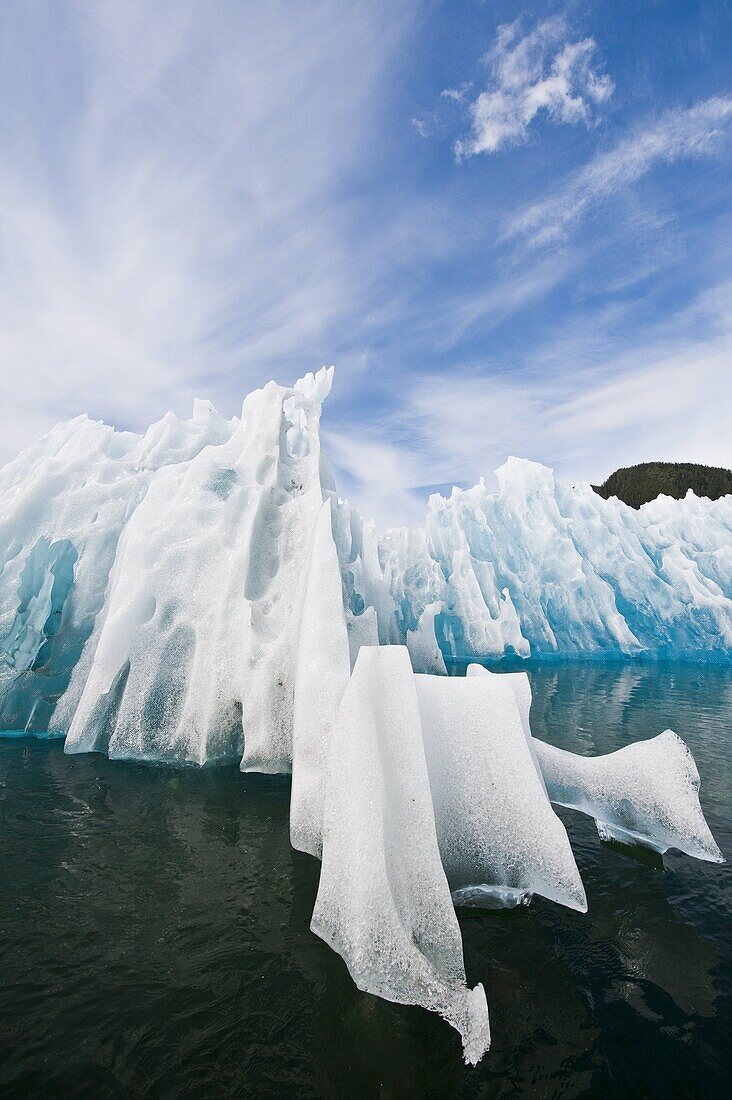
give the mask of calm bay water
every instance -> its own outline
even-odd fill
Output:
[[[0,1096],[9,1097],[549,1097],[711,1097],[732,1095],[729,1047],[732,1018],[731,872],[729,866],[708,865],[669,852],[662,871],[601,844],[591,820],[563,811],[590,904],[584,917],[536,898],[528,909],[460,915],[469,983],[484,982],[491,1012],[493,1048],[477,1068],[462,1065],[459,1038],[447,1024],[417,1008],[392,1005],[357,991],[340,959],[308,930],[320,865],[290,848],[288,830],[289,781],[283,777],[241,775],[236,768],[181,770],[110,762],[99,756],[65,756],[58,742],[0,741]],[[692,747],[702,778],[702,806],[726,858],[732,857],[731,786],[732,669],[722,667],[571,664],[532,669],[534,734],[582,754],[604,753],[672,726]]]

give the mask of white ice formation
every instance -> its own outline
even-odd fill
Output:
[[[403,647],[364,647],[360,653],[337,715],[327,769],[321,878],[311,928],[344,957],[358,988],[396,1002],[417,1004],[442,1014],[462,1035],[466,1061],[476,1063],[488,1047],[490,1037],[486,999],[482,984],[469,991],[466,985],[461,936],[442,862],[418,702],[409,656]]]
[[[549,796],[555,804],[578,810],[593,817],[602,839],[614,839],[627,844],[640,844],[662,853],[672,847],[701,860],[721,863],[722,857],[702,813],[698,797],[700,778],[693,758],[687,746],[672,730],[668,729],[652,739],[630,744],[610,754],[586,758],[537,741],[537,755]]]
[[[317,424],[322,393],[331,376],[327,371],[318,389],[310,379],[287,391],[272,383],[245,399],[241,417],[224,442],[206,447],[188,461],[159,469],[127,524],[120,540],[103,613],[99,616],[85,652],[89,665],[75,674],[53,720],[68,730],[67,751],[100,749],[116,756],[203,763],[237,757],[245,769],[274,772],[289,770],[291,764],[294,689],[304,582],[314,521],[323,504]]]
[[[425,527],[379,532],[337,494],[319,443],[319,412],[332,380],[330,367],[288,388],[271,383],[246,398],[241,418],[225,421],[208,402],[196,401],[188,422],[168,413],[141,437],[82,417],[59,425],[0,471],[0,725],[9,729],[70,729],[69,748],[107,748],[111,754],[203,762],[240,754],[246,727],[245,767],[278,770],[291,759],[294,687],[305,581],[331,546],[327,536],[311,551],[313,524],[322,503],[330,500],[332,538],[339,563],[351,662],[362,644],[406,644],[419,672],[445,672],[445,661],[508,655],[687,655],[725,661],[732,655],[732,496],[716,500],[659,498],[636,511],[583,485],[572,488],[556,483],[550,469],[512,458],[498,471],[499,489],[490,493],[483,484],[430,499]]]
[[[437,636],[444,656],[483,657],[512,651],[519,655],[622,654],[682,655],[703,652],[708,656],[728,660],[732,649],[732,496],[712,502],[688,494],[682,501],[661,497],[636,511],[616,499],[604,500],[587,484],[570,487],[556,482],[550,469],[511,457],[497,472],[499,490],[490,493],[482,483],[466,491],[455,489],[449,499],[434,495],[429,502],[424,542],[412,539],[408,549],[396,535],[386,535],[384,556],[405,593],[392,584],[408,626],[419,621],[425,607],[438,603]],[[409,573],[427,581],[416,586],[406,582]]]
[[[534,741],[529,727],[530,689],[525,673],[492,674],[476,666],[461,680],[444,676],[451,659],[592,654],[674,654],[728,661],[732,652],[732,500],[659,499],[636,511],[595,494],[589,486],[562,487],[545,467],[511,458],[498,472],[499,490],[492,494],[482,485],[429,501],[425,528],[376,532],[336,490],[318,437],[321,408],[333,380],[330,367],[284,388],[272,383],[245,398],[241,417],[225,421],[208,402],[196,401],[188,422],[169,413],[140,436],[80,417],[57,427],[0,471],[0,731],[66,732],[66,752],[102,751],[113,757],[203,765],[235,758],[245,771],[292,772],[291,839],[294,847],[324,859],[313,927],[342,953],[359,987],[439,1011],[461,1032],[468,1061],[479,1058],[490,1040],[483,987],[468,990],[454,905],[512,906],[537,894],[582,911],[586,899],[564,829],[549,801],[593,815],[602,836],[721,859],[698,805],[699,778],[689,752],[673,732],[590,761]]]
[[[585,893],[564,828],[549,800],[596,816],[601,836],[664,851],[671,846],[703,860],[723,860],[700,810],[698,775],[689,750],[672,731],[605,756],[584,758],[532,739],[529,723],[531,695],[527,674],[495,674],[471,665],[465,678],[414,674],[405,646],[363,647],[328,730],[328,748],[321,758],[324,769],[321,878],[311,928],[342,955],[358,987],[393,1001],[417,1004],[440,1013],[461,1033],[466,1062],[475,1063],[488,1047],[490,1036],[484,987],[467,988],[459,929],[452,905],[493,908],[527,904],[535,893],[580,912],[587,909]]]
[[[417,675],[415,681],[441,858],[455,901],[461,904],[492,904],[497,891],[503,899],[509,890],[516,898],[537,894],[582,912],[587,908],[585,894],[564,827],[553,812],[524,731],[520,710],[508,676],[463,678]]]

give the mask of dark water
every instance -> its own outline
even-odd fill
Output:
[[[729,867],[704,864],[670,852],[662,872],[600,844],[592,821],[563,811],[588,894],[590,913],[580,916],[537,898],[528,909],[461,917],[468,981],[486,984],[494,1047],[476,1069],[462,1065],[459,1037],[447,1024],[419,1009],[388,1004],[355,989],[340,958],[308,931],[320,865],[289,848],[288,781],[281,777],[242,776],[235,768],[182,771],[110,762],[99,756],[64,756],[58,743],[18,740],[0,742],[0,1097],[14,1097],[711,1097],[732,1095],[728,1047],[732,1020],[731,880]],[[726,857],[732,855],[730,805],[732,670],[726,668],[569,665],[533,670],[535,734],[582,753],[605,752],[673,726],[691,746],[703,778],[702,804]]]

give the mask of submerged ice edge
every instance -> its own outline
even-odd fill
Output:
[[[27,739],[45,741],[61,741],[65,740],[66,734],[65,732],[49,730],[32,730],[28,729],[20,730],[8,730],[0,729],[0,740],[20,740]]]
[[[579,810],[595,819],[600,835],[645,845],[662,854],[671,847],[704,861],[722,863],[724,859],[704,818],[699,799],[700,777],[690,750],[674,731],[667,729],[656,737],[627,745],[612,753],[595,757],[578,756],[542,742],[536,741],[537,755],[549,796],[555,803]]]

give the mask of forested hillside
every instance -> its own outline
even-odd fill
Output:
[[[715,499],[727,494],[732,494],[732,470],[690,463],[650,462],[619,469],[610,475],[602,485],[592,487],[604,498],[615,496],[635,509],[662,494],[681,499],[690,488],[699,496]]]

